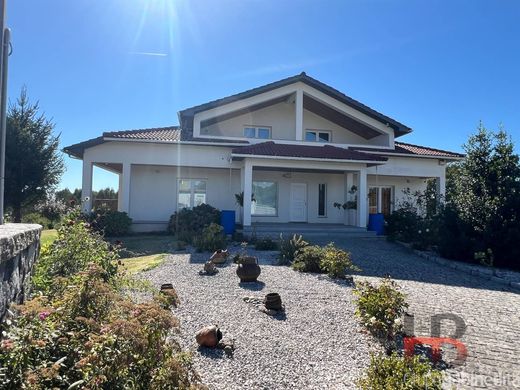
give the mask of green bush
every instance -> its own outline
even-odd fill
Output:
[[[192,243],[194,237],[202,232],[203,228],[213,223],[218,224],[220,223],[220,211],[212,206],[206,204],[202,204],[191,209],[183,209],[178,211],[171,216],[169,221],[168,230],[171,234],[175,234],[180,240]]]
[[[35,272],[32,281],[33,287],[46,293],[50,291],[53,285],[53,277],[67,277],[86,269],[88,263],[94,263],[100,266],[110,278],[116,275],[117,271],[118,250],[105,241],[100,234],[91,230],[88,224],[81,219],[79,210],[75,210],[65,217],[63,222],[57,233],[57,238],[48,246],[42,247],[39,258],[35,267]]]
[[[420,356],[406,357],[402,357],[394,353],[390,356],[384,355],[372,355],[370,365],[364,377],[357,383],[362,390],[442,390],[442,373],[433,369],[432,365],[429,362],[421,360]]]
[[[278,249],[278,244],[269,237],[258,239],[255,242],[255,249],[261,251],[267,251],[274,250]]]
[[[104,209],[100,209],[85,215],[83,217],[90,225],[92,229],[99,232],[108,237],[127,235],[130,231],[132,220],[126,212],[122,212]]]
[[[221,249],[225,249],[226,245],[226,241],[223,232],[223,227],[215,223],[211,223],[208,227],[203,228],[202,233],[198,235],[193,239],[193,243],[196,248],[198,252],[208,251],[212,252]]]
[[[344,278],[347,270],[360,271],[360,269],[353,264],[350,253],[336,247],[335,247],[333,243],[329,243],[324,249],[323,257],[321,258],[320,265],[320,270],[327,273],[330,277],[337,278]]]
[[[279,244],[280,248],[280,252],[278,256],[278,263],[281,265],[286,265],[291,264],[294,260],[296,255],[304,248],[310,244],[304,240],[302,235],[298,235],[294,234],[292,238],[288,240],[284,239],[282,234],[280,234],[280,242]]]
[[[405,296],[401,291],[397,283],[389,278],[385,278],[378,286],[372,284],[368,282],[357,282],[354,293],[357,298],[356,303],[356,315],[360,318],[363,325],[375,336],[379,338],[383,341],[394,339],[395,335],[403,329],[402,318],[408,305],[405,300]]]
[[[31,212],[33,213],[24,214],[22,217],[22,223],[26,223],[37,224],[41,225],[44,229],[54,229],[56,224],[52,221],[39,213],[35,212]]]
[[[291,265],[293,269],[302,272],[313,272],[317,273],[321,272],[320,264],[325,255],[325,249],[319,246],[316,245],[312,246],[307,246],[302,249],[298,251]]]
[[[158,302],[136,304],[121,294],[107,281],[106,271],[95,265],[91,265],[83,272],[57,283],[63,286],[62,293],[56,298],[41,296],[14,308],[15,314],[5,326],[1,343],[0,364],[0,389],[49,389],[53,388],[68,389],[186,389],[197,388],[198,377],[192,368],[189,356],[181,352],[179,344],[170,337],[172,329],[178,328],[178,321],[169,310],[164,310]]]

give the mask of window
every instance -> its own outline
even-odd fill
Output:
[[[386,186],[379,187],[369,187],[369,213],[382,213],[386,216],[391,215],[392,201],[392,187]]]
[[[244,137],[248,138],[269,139],[271,138],[271,128],[269,127],[245,126],[247,127],[244,127]]]
[[[318,187],[318,216],[322,217],[326,216],[326,184],[319,184]]]
[[[330,142],[331,138],[331,132],[329,131],[308,130],[307,130],[305,134],[305,141],[316,142]]]
[[[252,215],[261,216],[277,216],[277,182],[261,181],[253,181],[252,191],[255,200],[252,204],[251,209]]]
[[[180,179],[178,183],[178,204],[177,209],[179,210],[183,208],[192,208],[200,205],[206,202],[206,180],[188,179]]]

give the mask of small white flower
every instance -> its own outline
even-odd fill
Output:
[[[417,232],[420,234],[423,232],[420,230]]]
[[[396,326],[400,326],[402,324],[402,320],[400,318],[396,318],[394,321],[394,323]]]
[[[373,324],[377,321],[375,317],[371,317],[370,319],[370,323]]]
[[[429,228],[426,228],[425,231],[428,232],[429,232]]]

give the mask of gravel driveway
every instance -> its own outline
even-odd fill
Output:
[[[204,383],[213,389],[348,389],[355,388],[355,380],[361,376],[369,361],[369,353],[380,348],[362,330],[355,317],[351,286],[344,283],[337,283],[324,276],[298,273],[287,267],[269,265],[275,257],[273,252],[258,252],[261,262],[262,272],[259,278],[260,283],[240,287],[234,264],[222,267],[216,276],[199,276],[198,272],[208,255],[192,254],[169,255],[164,264],[141,275],[156,285],[172,282],[181,300],[180,308],[174,310],[181,322],[180,342],[183,347],[193,352],[196,369],[201,375]],[[194,337],[195,332],[205,325],[218,324],[225,338],[235,339],[235,349],[233,358],[229,358],[220,350],[198,349]],[[245,302],[242,298],[249,297],[261,298],[269,292],[278,292],[281,296],[286,309],[285,318],[277,319],[260,312],[254,304]]]

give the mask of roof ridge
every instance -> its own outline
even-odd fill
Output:
[[[151,132],[165,130],[182,130],[179,125],[173,125],[171,126],[160,127],[150,128],[146,128],[127,130],[103,131],[103,136],[114,135],[125,134],[129,134],[147,132]]]

